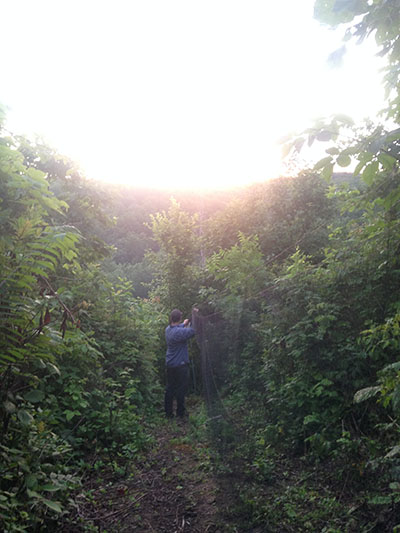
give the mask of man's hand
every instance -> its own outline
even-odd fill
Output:
[[[184,327],[187,327],[190,323],[189,319],[185,319],[183,322]]]

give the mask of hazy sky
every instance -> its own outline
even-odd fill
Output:
[[[328,55],[340,46],[341,31],[335,33],[313,21],[313,0],[281,0],[273,3],[262,0],[78,0],[2,0],[0,45],[3,52],[0,73],[0,101],[9,106],[9,128],[14,131],[40,134],[59,150],[77,161],[89,178],[157,187],[223,187],[268,179],[282,172],[278,139],[290,131],[308,127],[314,117],[337,112],[346,113],[357,119],[374,114],[383,104],[378,65],[372,45],[351,46],[341,68],[331,69],[326,62]]]

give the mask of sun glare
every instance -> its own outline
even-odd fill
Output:
[[[286,0],[278,3],[229,1],[192,3],[185,1],[118,2],[68,1],[54,2],[47,0],[39,2],[18,1],[7,4],[8,22],[0,38],[4,50],[8,50],[2,70],[10,74],[4,78],[0,100],[10,106],[9,127],[14,130],[40,133],[61,152],[76,160],[88,177],[117,183],[164,188],[225,188],[268,179],[285,171],[278,139],[289,132],[308,127],[315,116],[341,112],[360,118],[381,108],[382,92],[373,47],[350,48],[341,68],[330,69],[325,59],[340,43],[340,33],[327,30],[312,19],[313,1]],[[19,38],[14,39],[17,25]]]

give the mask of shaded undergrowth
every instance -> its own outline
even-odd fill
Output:
[[[156,418],[149,429],[152,436],[152,443],[148,450],[139,459],[132,462],[120,459],[114,463],[101,466],[97,472],[94,468],[84,483],[84,488],[75,499],[75,509],[62,526],[61,531],[72,533],[85,531],[102,532],[191,532],[195,533],[233,531],[221,520],[218,507],[219,489],[213,473],[211,450],[209,446],[207,427],[208,419],[201,401],[191,398],[188,403],[192,413],[186,422]]]

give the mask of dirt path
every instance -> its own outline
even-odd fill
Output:
[[[188,436],[189,428],[189,423],[180,424],[173,421],[159,426],[157,433],[157,444],[143,469],[138,472],[138,478],[132,488],[134,500],[140,498],[140,508],[130,518],[129,523],[121,524],[119,531],[162,532],[175,532],[212,533],[218,531],[215,524],[216,518],[216,511],[215,502],[217,488],[210,471],[206,454],[202,457],[203,448],[195,445]]]
[[[216,533],[228,531],[222,524],[218,525],[217,508],[216,502],[218,490],[217,484],[212,474],[208,449],[206,443],[197,438],[196,431],[205,433],[203,428],[195,428],[192,422],[163,421],[154,431],[155,445],[142,462],[134,467],[131,474],[122,479],[114,475],[110,480],[104,478],[93,486],[88,500],[87,493],[78,504],[78,514],[85,531],[92,531],[112,533],[134,532],[153,533]]]

